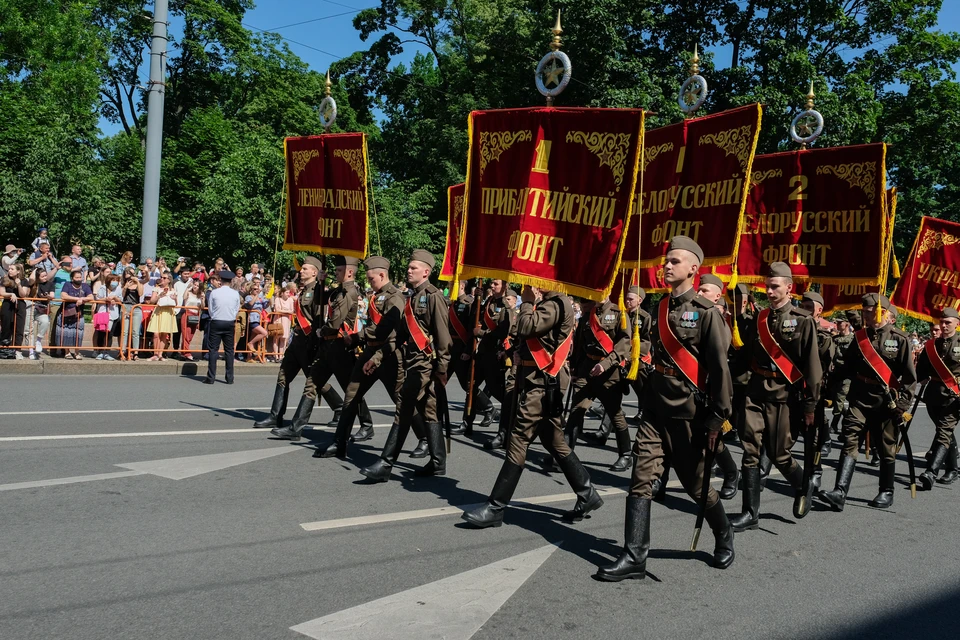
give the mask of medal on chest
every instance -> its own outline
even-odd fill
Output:
[[[783,320],[781,327],[782,333],[787,334],[791,334],[795,332],[797,327],[797,319],[792,319],[788,318]]]
[[[681,314],[679,326],[683,328],[694,328],[697,326],[697,322],[699,318],[699,311],[686,311]]]
[[[894,354],[898,352],[898,344],[896,340],[892,339],[888,339],[883,341],[883,349],[884,353],[889,354]]]
[[[427,297],[425,293],[418,298],[417,303],[417,311],[420,312],[425,311],[427,306],[426,301],[427,303]]]

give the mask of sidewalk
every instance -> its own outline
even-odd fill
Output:
[[[114,361],[99,361],[91,357],[86,357],[81,361],[59,359],[45,356],[40,360],[0,360],[0,375],[34,375],[43,374],[66,375],[160,375],[205,376],[207,372],[207,363],[203,361],[194,362],[169,360],[163,362],[137,361],[128,362]],[[257,363],[235,362],[235,375],[259,375],[276,376],[280,365],[276,363],[261,364]],[[218,361],[217,372],[218,378],[222,378],[225,372],[225,364],[222,358]]]

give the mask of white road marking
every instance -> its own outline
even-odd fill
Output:
[[[144,475],[144,472],[138,471],[123,471],[109,473],[63,478],[35,481],[24,482],[0,485],[0,491],[7,491],[54,486],[95,481],[134,476]]]
[[[340,640],[421,640],[425,638],[443,638],[447,640],[469,640],[537,570],[557,549],[557,545],[547,545],[534,550],[319,618],[291,627],[293,631],[314,639],[333,638]]]
[[[266,429],[239,428],[235,429],[191,430],[149,432],[115,433],[77,434],[34,436],[16,436],[0,437],[0,443],[7,442],[47,441],[67,440],[113,438],[171,436],[198,435],[231,434],[270,434]],[[333,432],[336,428],[313,426],[307,426],[311,429],[316,431]],[[373,428],[384,428],[392,426],[392,422],[382,424],[375,424]]]

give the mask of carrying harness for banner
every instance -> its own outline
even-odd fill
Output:
[[[757,326],[760,342],[764,350],[784,377],[792,384],[796,384],[803,376],[802,372],[798,368],[785,353],[773,335],[768,324],[770,309],[762,309],[758,316]]]
[[[590,313],[589,323],[589,327],[594,338],[603,350],[605,350],[607,355],[614,353],[614,343],[607,333],[600,324],[595,311]],[[620,360],[620,366],[624,366],[626,360]]]
[[[552,354],[548,351],[539,338],[529,338],[525,341],[526,345],[530,352],[534,362],[537,368],[544,373],[552,377],[556,377],[561,370],[569,355],[573,342],[573,332],[572,330]],[[563,305],[559,303],[561,311],[561,321],[562,323],[563,309]]]
[[[669,323],[669,296],[664,296],[659,304],[658,315],[658,329],[661,343],[669,356],[683,375],[701,392],[706,392],[706,372],[700,369],[698,360],[690,351],[686,349],[674,333]]]
[[[891,389],[895,390],[899,390],[901,385],[890,368],[876,350],[874,346],[867,336],[867,332],[864,327],[855,333],[858,346],[867,363],[885,385]]]
[[[376,308],[375,302],[376,294],[370,297],[368,304],[368,312],[370,319],[374,325],[379,325],[381,320],[382,316],[381,312]]]
[[[298,298],[294,302],[294,314],[297,324],[305,335],[310,335],[313,330],[312,324],[307,319],[303,313]]]
[[[936,348],[935,341],[931,339],[927,341],[924,346],[924,350],[930,362],[943,384],[955,395],[960,396],[960,385],[955,377],[943,360]]]
[[[432,349],[429,345],[430,341],[429,338],[417,321],[413,311],[412,303],[411,299],[408,299],[404,309],[404,317],[409,334],[418,350],[428,355],[432,354]]]
[[[468,332],[460,320],[455,310],[453,305],[450,305],[448,309],[448,315],[450,323],[453,328],[458,339],[465,344],[469,343],[468,336]]]

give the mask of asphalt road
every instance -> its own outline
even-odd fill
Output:
[[[689,553],[695,505],[675,486],[664,505],[654,505],[649,579],[611,585],[592,580],[593,567],[616,555],[622,542],[624,494],[616,490],[597,513],[577,526],[561,523],[560,513],[574,504],[561,474],[547,475],[529,462],[514,499],[534,503],[511,508],[502,528],[477,531],[461,527],[457,506],[483,502],[503,459],[481,449],[491,432],[455,438],[446,478],[414,479],[406,452],[388,484],[368,485],[356,470],[376,459],[393,415],[385,392],[377,388],[369,399],[378,427],[375,439],[353,447],[349,461],[311,459],[311,443],[281,443],[250,427],[272,400],[272,376],[238,377],[235,385],[204,386],[192,379],[167,376],[57,376],[43,380],[0,375],[0,639],[247,638],[362,637],[365,630],[380,638],[725,638],[903,638],[938,633],[952,624],[960,597],[957,486],[939,487],[912,500],[905,483],[907,464],[901,458],[894,508],[881,512],[865,505],[876,493],[877,469],[859,463],[847,509],[838,515],[818,504],[806,520],[794,522],[791,491],[776,477],[762,495],[760,530],[736,535],[737,561],[725,572],[708,566],[713,537],[705,530],[698,553]],[[606,470],[616,457],[611,439],[608,449],[577,448],[600,487],[626,489],[629,477]],[[923,409],[911,430],[920,468],[934,431]],[[835,481],[836,448],[826,463],[825,485]],[[323,407],[313,421],[324,423],[332,413]],[[463,394],[451,384],[451,402],[459,403]],[[740,495],[725,506],[739,512]],[[531,462],[544,454],[533,447]]]

